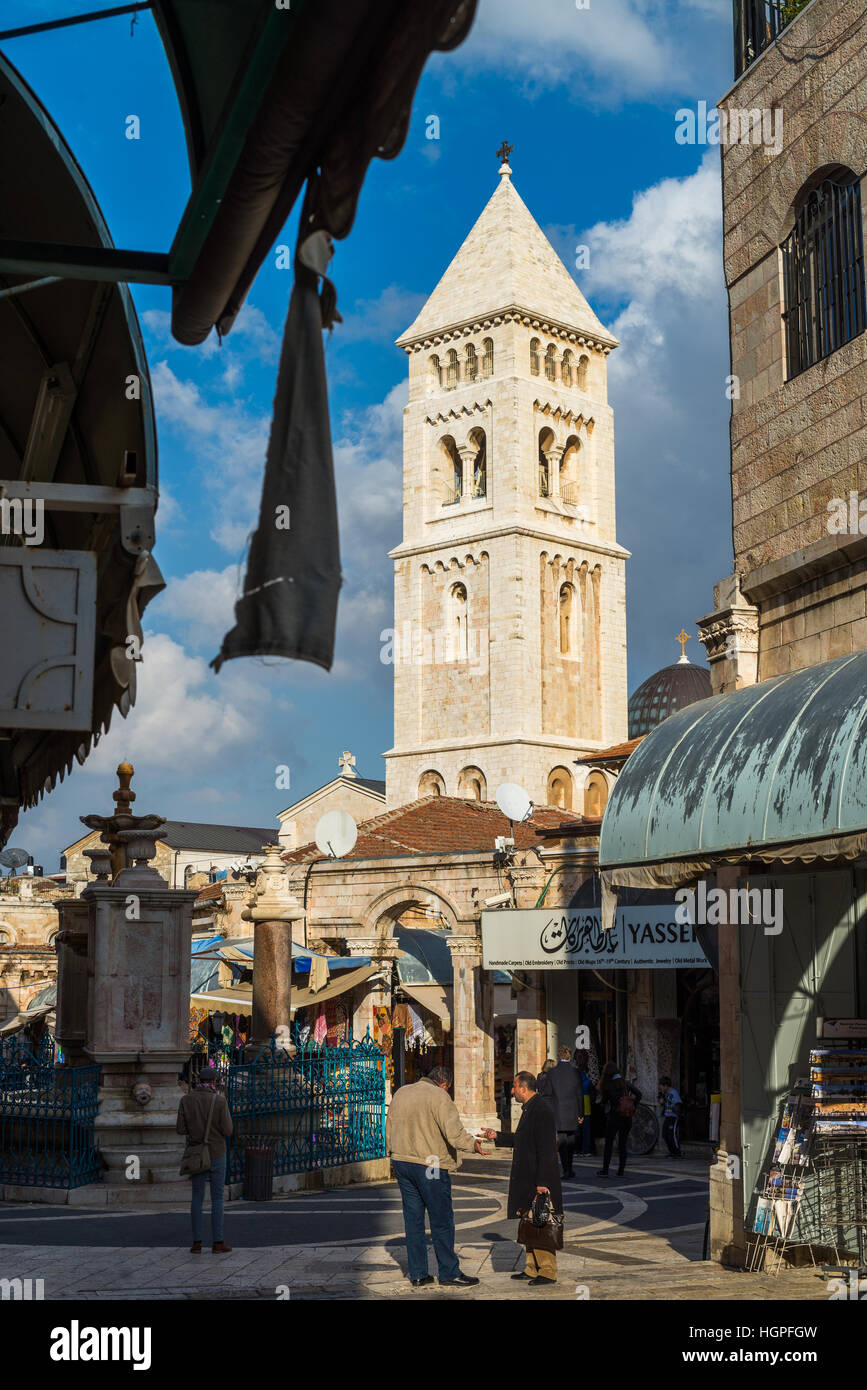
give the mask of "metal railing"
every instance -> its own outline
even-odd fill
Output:
[[[446,488],[444,498],[442,502],[442,506],[449,506],[458,504],[461,500],[462,492],[460,488]]]
[[[0,1043],[0,1184],[72,1189],[97,1181],[100,1171],[99,1153],[94,1138],[94,1123],[98,1110],[99,1066],[57,1067],[42,1060],[50,1054],[53,1063],[54,1041],[46,1034],[35,1053],[23,1046],[17,1037]]]
[[[546,469],[540,466],[539,471],[539,496],[546,498],[550,496],[550,487],[548,473]]]
[[[274,1174],[284,1174],[316,1170],[385,1157],[385,1056],[367,1035],[364,1040],[343,1047],[327,1048],[308,1044],[292,1056],[271,1044],[251,1063],[229,1067],[226,1096],[234,1124],[227,1165],[227,1182],[237,1182],[243,1177],[245,1148],[248,1143],[267,1144],[274,1149]]]
[[[580,493],[579,484],[572,482],[561,482],[560,487],[560,497],[563,502],[570,505],[577,505],[580,499]]]
[[[740,77],[763,51],[771,45],[803,5],[797,0],[734,0],[734,60],[735,78]]]

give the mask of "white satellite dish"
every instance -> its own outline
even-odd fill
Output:
[[[322,816],[317,823],[315,831],[315,842],[321,853],[335,859],[342,858],[354,848],[357,840],[357,825],[352,816],[342,810],[335,810]]]
[[[505,782],[498,787],[495,794],[496,803],[501,811],[510,821],[519,823],[525,821],[532,812],[533,804],[529,796],[521,786],[515,783]]]

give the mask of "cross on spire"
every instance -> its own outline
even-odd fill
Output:
[[[679,642],[682,649],[681,662],[688,662],[688,659],[685,654],[685,646],[687,641],[691,639],[691,634],[687,634],[682,626],[681,632],[678,635],[675,640]]]
[[[344,750],[339,760],[339,764],[341,771],[341,775],[352,778],[357,777],[354,769],[356,762],[355,756],[348,750]]]
[[[508,159],[514,148],[513,146],[504,141],[496,153],[498,158],[502,164],[508,164]]]

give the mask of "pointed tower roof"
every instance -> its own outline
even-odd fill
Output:
[[[507,162],[500,167],[500,183],[414,322],[397,341],[400,347],[470,321],[488,318],[507,309],[520,309],[538,319],[582,333],[609,346],[617,346],[617,340],[606,330],[512,184]]]

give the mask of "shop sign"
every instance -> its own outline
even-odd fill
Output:
[[[600,909],[523,909],[486,911],[481,914],[483,968],[490,970],[648,969],[708,967],[708,960],[697,939],[695,925],[676,920],[677,903],[617,909],[613,928],[603,932]]]

